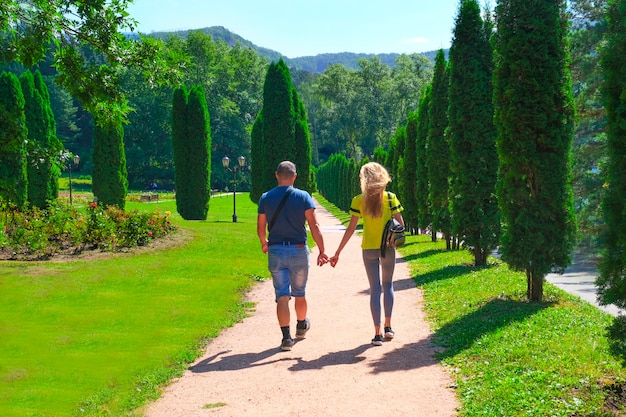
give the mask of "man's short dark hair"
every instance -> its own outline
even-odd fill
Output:
[[[290,177],[294,175],[296,175],[296,168],[295,164],[289,161],[282,161],[278,166],[276,170],[276,172],[279,176],[283,176]]]

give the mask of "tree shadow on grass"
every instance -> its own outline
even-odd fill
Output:
[[[522,322],[540,311],[550,307],[553,303],[543,302],[527,302],[496,298],[491,300],[474,312],[466,315],[442,327],[435,332],[434,339],[437,345],[445,348],[444,352],[437,355],[439,359],[452,357],[465,350],[484,335],[505,327],[516,322]]]
[[[403,260],[407,262],[415,260],[427,258],[431,256],[437,255],[443,253],[450,252],[444,249],[431,249],[423,252],[412,254],[407,255],[402,257]]]
[[[466,265],[450,265],[440,269],[435,270],[421,274],[416,275],[414,278],[418,286],[419,285],[423,285],[434,282],[453,278],[461,276],[475,271],[477,267]]]

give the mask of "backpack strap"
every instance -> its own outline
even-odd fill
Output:
[[[293,191],[293,188],[290,187],[285,193],[276,210],[268,226],[268,231],[270,231],[274,224],[279,214],[286,202],[289,196]]]

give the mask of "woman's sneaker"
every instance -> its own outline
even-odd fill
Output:
[[[384,330],[384,337],[387,339],[393,339],[395,335],[395,334],[391,327],[385,327]]]
[[[383,343],[383,336],[379,334],[377,335],[375,335],[371,342],[373,346],[381,346]]]

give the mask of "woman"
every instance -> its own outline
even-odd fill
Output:
[[[394,338],[394,333],[391,327],[391,319],[394,301],[393,276],[395,265],[395,249],[388,249],[384,257],[381,257],[380,246],[385,225],[392,215],[404,226],[404,221],[400,213],[403,209],[395,194],[384,190],[391,179],[386,169],[378,163],[371,162],[362,166],[360,173],[360,185],[362,194],[355,196],[352,201],[350,211],[352,217],[338,248],[335,254],[330,260],[331,266],[335,267],[339,259],[339,255],[355,231],[360,216],[363,220],[362,256],[370,287],[370,307],[376,334],[372,340],[372,345],[379,346],[383,344],[383,337],[388,340]],[[384,314],[384,336],[381,330],[381,293],[383,294]]]

